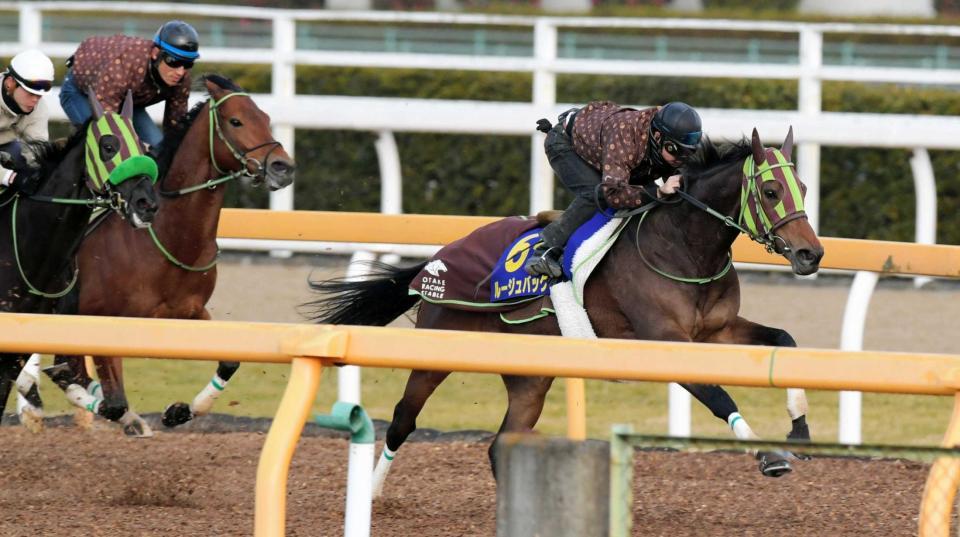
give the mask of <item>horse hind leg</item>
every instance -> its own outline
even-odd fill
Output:
[[[166,408],[162,417],[162,423],[167,427],[175,427],[185,423],[195,418],[209,413],[214,404],[226,387],[229,381],[240,366],[239,362],[219,362],[217,370],[213,377],[195,397],[190,405],[182,402],[173,403]]]
[[[508,408],[496,437],[488,449],[488,456],[495,479],[496,477],[496,452],[497,440],[502,433],[509,432],[532,432],[542,412],[546,396],[553,382],[553,377],[528,377],[504,375],[503,380],[507,390],[508,400]]]
[[[408,437],[416,428],[416,420],[426,402],[440,384],[449,376],[449,372],[427,371],[413,370],[409,377],[402,397],[395,407],[392,419],[387,431],[383,449],[374,469],[372,492],[375,499],[382,496],[383,488],[387,475],[398,450]]]

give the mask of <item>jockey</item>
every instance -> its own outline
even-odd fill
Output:
[[[619,106],[611,101],[593,101],[583,108],[569,110],[559,116],[559,122],[551,128],[547,120],[540,120],[538,129],[546,132],[545,149],[549,162],[561,181],[576,197],[561,217],[545,227],[541,234],[542,241],[536,244],[524,268],[532,275],[547,275],[555,279],[562,275],[561,259],[564,246],[574,231],[591,218],[598,208],[629,209],[639,207],[649,200],[642,186],[661,178],[665,179],[657,192],[657,197],[673,194],[680,186],[680,175],[673,174],[698,147],[702,134],[701,119],[693,108],[683,102],[671,102],[664,106],[638,110]]]
[[[188,23],[178,20],[165,22],[159,29],[152,40],[120,35],[91,37],[81,42],[73,56],[67,60],[68,69],[60,94],[60,104],[74,127],[82,125],[92,114],[86,94],[93,90],[105,111],[119,112],[127,92],[132,91],[134,107],[133,123],[139,138],[155,152],[163,137],[163,133],[152,121],[144,108],[165,100],[163,123],[164,131],[175,127],[187,111],[191,80],[189,72],[198,58],[199,38],[195,29]]]
[[[11,186],[29,194],[35,193],[37,185],[32,181],[32,174],[27,173],[16,174],[12,172],[24,170],[32,157],[29,153],[29,147],[22,144],[23,141],[47,141],[49,113],[41,98],[51,90],[54,77],[54,67],[52,62],[42,51],[32,49],[18,53],[11,61],[6,71],[0,74],[2,101],[0,105],[0,152],[7,154],[0,157],[0,165],[7,170],[0,176],[0,186]]]

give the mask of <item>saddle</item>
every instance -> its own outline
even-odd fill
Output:
[[[550,299],[550,287],[557,282],[545,276],[531,276],[525,272],[524,265],[534,245],[540,242],[541,228],[561,215],[562,211],[544,211],[533,217],[509,217],[479,228],[470,234],[442,248],[424,267],[411,283],[409,291],[423,300],[449,308],[475,312],[501,313],[502,320],[512,323],[530,321],[555,312]],[[573,233],[565,250],[563,262],[565,280],[574,279],[581,288],[593,267],[597,264],[612,242],[607,240],[612,232],[623,221],[611,222],[613,215],[599,213]],[[587,271],[578,277],[574,276],[583,259],[591,259]],[[590,244],[587,255],[581,252],[583,244]],[[596,233],[605,228],[604,234]]]

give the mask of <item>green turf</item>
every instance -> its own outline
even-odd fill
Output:
[[[938,445],[946,428],[952,407],[952,399],[947,397],[864,394],[863,442],[918,445]],[[454,373],[438,389],[421,414],[417,425],[445,430],[470,429],[497,430],[506,406],[506,394],[498,376]],[[667,386],[655,383],[618,383],[587,381],[588,435],[606,439],[613,423],[631,423],[637,432],[649,434],[667,433]],[[127,394],[132,407],[142,413],[161,411],[168,404],[178,400],[189,402],[215,372],[216,365],[211,362],[129,359],[125,363]],[[273,416],[287,382],[288,366],[244,363],[214,408],[215,412],[252,416]],[[729,388],[744,416],[760,436],[767,439],[781,439],[789,430],[784,389]],[[401,396],[408,372],[404,370],[364,369],[363,374],[363,404],[372,417],[389,420],[394,406]],[[810,403],[809,422],[814,440],[833,441],[837,439],[837,393],[817,391],[808,393]],[[566,431],[564,382],[558,379],[549,395],[538,429],[548,434],[562,434]],[[693,403],[693,431],[695,435],[730,436],[725,423],[715,418],[701,404]],[[325,369],[314,412],[327,412],[336,397],[336,369]],[[49,414],[72,411],[58,390],[44,378],[41,388]],[[11,396],[7,411],[12,411],[14,404]]]

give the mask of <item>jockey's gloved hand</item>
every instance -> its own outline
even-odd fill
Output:
[[[16,173],[10,186],[28,196],[33,196],[38,192],[40,185],[40,179],[38,174],[28,170],[24,170],[24,171]]]
[[[553,127],[553,126],[549,120],[544,118],[537,121],[537,125],[536,130],[544,133],[548,133]]]

